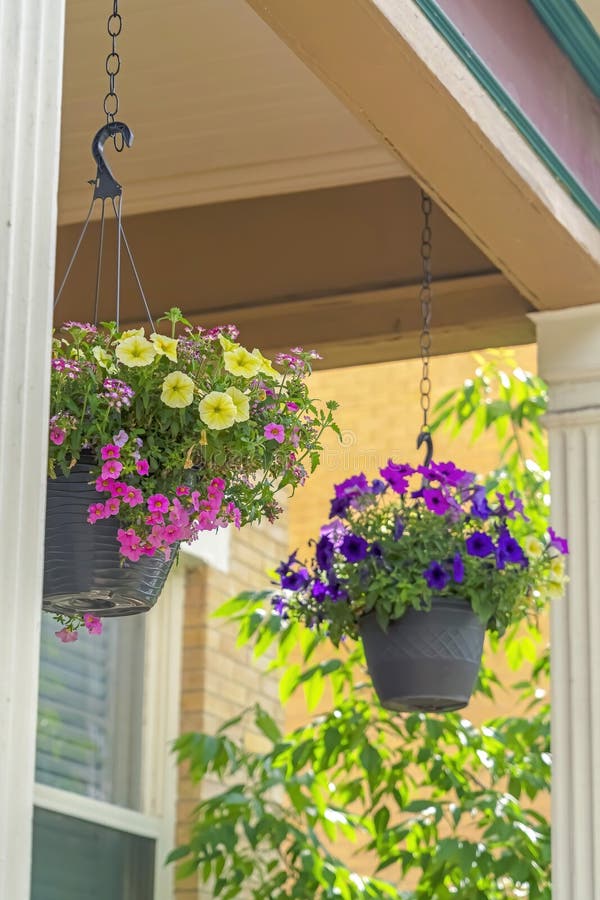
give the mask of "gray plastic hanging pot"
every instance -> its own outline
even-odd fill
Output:
[[[431,611],[418,611],[411,608],[399,619],[391,622],[386,633],[380,627],[373,612],[361,618],[360,627],[369,673],[382,706],[395,711],[443,712],[460,709],[468,704],[480,667],[484,636],[484,627],[466,600],[450,597],[434,598]]]
[[[156,603],[172,565],[175,553],[167,561],[161,551],[152,557],[142,557],[137,563],[126,560],[120,555],[116,532],[121,525],[116,517],[89,524],[87,520],[89,504],[98,502],[98,495],[91,480],[90,470],[94,461],[92,454],[82,454],[80,461],[73,467],[68,477],[60,475],[54,479],[48,479],[47,492],[43,605],[45,611],[67,615],[125,616],[145,612]]]

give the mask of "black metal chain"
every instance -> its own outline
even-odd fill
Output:
[[[420,336],[420,352],[422,363],[422,371],[419,385],[420,395],[420,401],[423,417],[421,431],[417,440],[417,449],[425,442],[427,446],[427,457],[425,464],[429,463],[433,454],[433,446],[429,426],[428,418],[431,402],[431,391],[430,364],[432,340],[431,335],[432,301],[433,297],[431,284],[432,280],[431,264],[432,244],[432,232],[430,222],[432,210],[432,200],[425,192],[421,190],[421,208],[423,215],[424,223],[421,235],[421,244],[420,251],[422,266],[422,282],[419,294],[422,318],[422,328]]]
[[[116,90],[116,79],[121,67],[121,60],[117,50],[117,38],[122,30],[122,19],[118,7],[118,0],[113,0],[113,10],[107,21],[107,29],[111,42],[111,49],[106,58],[105,67],[109,82],[109,89],[104,98],[103,106],[107,119],[107,125],[114,121],[119,109],[119,100]],[[123,135],[118,133],[113,139],[116,151],[121,152],[124,146]]]

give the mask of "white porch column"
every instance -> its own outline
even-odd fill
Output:
[[[64,9],[64,0],[0,0],[0,897],[4,900],[27,900],[30,892],[30,862],[43,542],[47,443],[49,356],[55,246]]]
[[[553,900],[600,900],[600,304],[531,315],[537,326],[540,374],[549,384],[549,411],[546,421],[549,433],[553,524],[558,533],[568,537],[570,550],[568,569],[570,580],[566,598],[555,602],[552,611],[552,720],[553,766],[552,823],[553,835]]]

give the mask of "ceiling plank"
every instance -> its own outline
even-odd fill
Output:
[[[249,347],[258,346],[270,355],[289,349],[290,343],[316,349],[324,356],[317,368],[335,368],[409,358],[419,356],[419,336],[421,328],[421,312],[418,297],[420,284],[416,284],[277,301],[249,306],[244,304],[195,310],[188,307],[185,314],[193,324],[208,328],[232,322],[238,326],[241,340]],[[532,308],[500,273],[480,275],[437,281],[434,286],[432,356],[495,346],[524,344],[535,340],[534,327],[527,317]],[[134,326],[139,320],[131,317],[123,326]]]

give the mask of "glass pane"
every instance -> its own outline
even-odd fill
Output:
[[[105,620],[102,636],[90,636],[82,628],[77,642],[62,644],[53,633],[60,628],[49,615],[44,615],[42,625],[36,765],[36,780],[41,783],[130,808],[139,809],[140,779],[144,623],[143,616]]]
[[[136,836],[45,810],[36,808],[34,814],[31,900],[127,900],[149,900],[153,895],[153,875],[155,842],[151,839]]]

